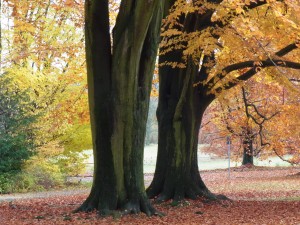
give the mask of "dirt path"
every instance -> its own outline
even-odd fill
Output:
[[[87,194],[89,193],[89,189],[76,189],[72,190],[60,190],[48,191],[38,192],[24,193],[8,194],[0,195],[0,203],[5,202],[9,202],[17,200],[31,199],[40,198],[58,197],[61,196],[69,196],[83,194]]]

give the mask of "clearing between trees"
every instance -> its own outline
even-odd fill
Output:
[[[101,217],[97,216],[96,212],[86,213],[72,213],[82,202],[87,196],[89,191],[76,190],[72,191],[45,192],[44,195],[40,193],[33,193],[31,195],[13,195],[17,198],[9,198],[12,196],[6,195],[0,196],[0,224],[8,225],[11,224],[277,224],[300,224],[300,167],[275,168],[257,167],[252,168],[242,167],[231,169],[230,179],[229,179],[227,170],[202,171],[201,175],[209,188],[215,193],[224,194],[233,201],[204,201],[200,199],[183,201],[177,205],[167,202],[160,204],[155,204],[155,208],[167,215],[162,217],[156,216],[148,217],[144,214],[120,216],[117,211],[114,216],[106,217]],[[145,177],[147,184],[151,179],[153,174],[147,174]]]

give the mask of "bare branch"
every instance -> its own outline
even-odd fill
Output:
[[[273,150],[277,157],[278,157],[283,161],[290,163],[291,165],[295,165],[297,163],[295,163],[290,160],[286,159],[282,156],[279,154],[278,153],[276,149],[274,147]]]

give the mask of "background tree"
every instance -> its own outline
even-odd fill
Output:
[[[10,89],[6,87],[9,81],[3,74],[0,79],[0,151],[1,155],[0,162],[0,192],[7,192],[5,185],[7,184],[6,180],[17,174],[21,170],[22,166],[27,159],[35,153],[35,141],[34,143],[35,133],[34,124],[37,118],[37,116],[30,114],[31,106],[28,102],[29,97],[27,93],[18,89]]]
[[[85,70],[84,47],[82,29],[83,25],[83,1],[45,1],[4,1],[4,6],[3,13],[7,19],[6,25],[3,29],[4,39],[3,71],[7,73],[13,84],[22,90],[27,90],[33,105],[31,110],[32,114],[43,114],[36,122],[36,126],[39,127],[36,140],[35,140],[38,151],[39,162],[47,162],[63,155],[66,158],[76,155],[78,151],[91,148],[91,137],[89,125],[89,115],[87,101],[87,88],[85,75]],[[80,135],[83,137],[79,139],[75,137]]]
[[[67,176],[83,173],[86,166],[84,162],[85,156],[80,152],[85,149],[90,149],[92,145],[87,98],[87,88],[83,34],[83,1],[24,1],[4,0],[2,10],[2,34],[3,53],[1,60],[2,71],[9,80],[7,87],[11,92],[16,88],[28,94],[28,104],[31,104],[30,112],[32,116],[39,115],[34,124],[35,130],[34,143],[36,154],[27,159],[22,167],[22,171],[15,176],[10,178],[10,184],[9,191],[33,191],[63,185]]]
[[[276,118],[276,122],[272,123],[266,123],[268,132],[267,137],[269,143],[268,148],[269,152],[273,153],[284,161],[288,162],[292,164],[300,164],[300,150],[299,146],[300,135],[298,127],[299,127],[299,117],[300,113],[299,109],[299,93],[294,93],[282,87],[282,98],[282,103],[280,107],[280,112]]]
[[[283,102],[283,96],[277,93],[282,92],[282,88],[273,80],[267,79],[259,75],[253,79],[248,80],[242,88],[238,87],[234,88],[229,91],[219,100],[208,108],[205,117],[210,113],[214,113],[215,110],[223,113],[217,113],[212,117],[208,118],[210,122],[201,131],[201,138],[203,142],[212,144],[205,151],[214,153],[220,156],[225,156],[225,139],[229,135],[232,141],[232,149],[237,161],[243,154],[243,159],[242,164],[253,163],[253,156],[260,156],[260,158],[265,158],[274,154],[271,146],[275,146],[278,142],[274,140],[287,136],[293,139],[297,139],[297,137],[283,132],[272,132],[278,125],[279,120],[285,118],[279,115],[287,114],[287,108]],[[287,120],[292,124],[296,124],[297,120],[292,117]],[[271,138],[274,134],[277,138]]]
[[[266,132],[264,129],[265,123],[269,121],[279,113],[279,111],[275,110],[273,112],[269,112],[268,116],[266,110],[261,109],[263,104],[266,108],[267,106],[259,100],[253,102],[249,100],[249,91],[242,87],[241,90],[242,97],[243,109],[245,116],[245,121],[241,121],[240,127],[241,131],[239,135],[240,136],[243,150],[243,156],[242,165],[250,164],[253,165],[253,155],[257,156],[265,146],[270,144],[266,142],[264,133]],[[227,124],[227,128],[231,133],[234,132],[229,124]],[[258,88],[258,86],[255,87]]]

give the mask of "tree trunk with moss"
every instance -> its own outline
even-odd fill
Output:
[[[155,174],[152,182],[147,191],[148,196],[151,198],[157,197],[157,200],[164,201],[171,199],[178,202],[184,198],[195,198],[199,196],[216,199],[218,197],[211,193],[202,180],[199,172],[197,155],[198,149],[198,135],[203,115],[209,104],[214,100],[215,96],[207,93],[208,87],[206,87],[204,82],[208,77],[211,67],[206,67],[206,63],[212,60],[212,56],[204,56],[201,70],[199,70],[199,65],[195,64],[193,59],[188,59],[186,68],[172,68],[165,66],[161,67],[159,71],[159,78],[160,82],[159,93],[159,102],[157,112],[159,130],[158,153]],[[191,32],[204,29],[211,24],[210,18],[213,12],[209,10],[203,15],[193,13],[189,14],[185,17],[180,18],[183,25],[182,29],[186,32]],[[183,53],[182,50],[174,50],[160,57],[160,62],[181,62]]]
[[[113,31],[113,45],[111,45],[110,38],[108,0],[99,1],[93,0],[87,0],[85,4],[85,19],[87,67],[90,109],[92,129],[94,160],[94,178],[91,193],[77,211],[90,211],[96,209],[102,214],[109,214],[116,210],[132,213],[144,212],[148,215],[154,214],[155,210],[151,205],[145,192],[143,172],[143,153],[146,122],[151,88],[151,84],[157,52],[164,0],[141,1],[122,0],[115,27]]]
[[[171,199],[178,202],[184,198],[190,198],[194,199],[198,196],[202,196],[212,198],[216,198],[208,189],[202,180],[199,173],[197,156],[198,148],[198,134],[200,127],[203,114],[205,110],[212,100],[211,97],[203,95],[203,93],[199,93],[200,87],[193,86],[199,79],[199,75],[197,67],[191,61],[186,69],[170,69],[166,67],[162,67],[159,72],[160,79],[159,102],[157,113],[159,132],[158,153],[155,173],[153,181],[147,190],[147,194],[152,198],[157,197],[157,201],[165,201]]]

